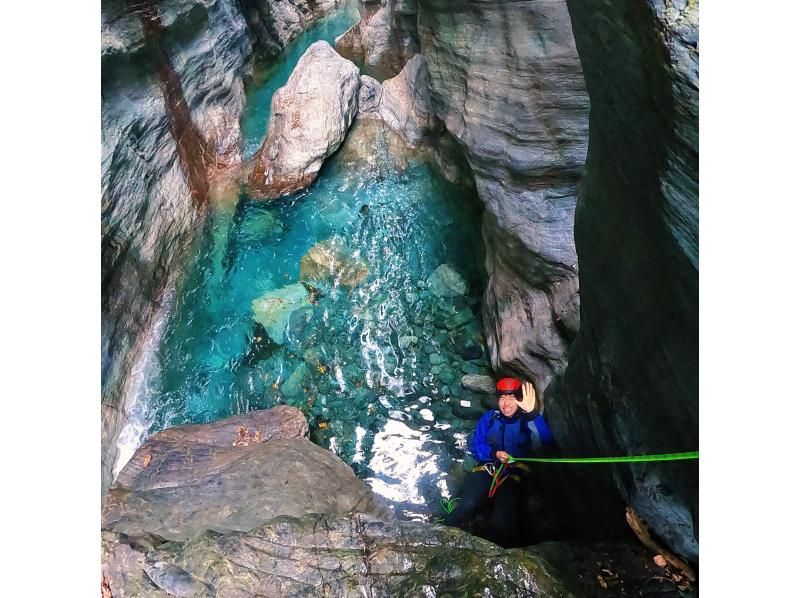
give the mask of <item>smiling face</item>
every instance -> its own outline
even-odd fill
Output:
[[[505,417],[512,417],[516,413],[519,408],[517,402],[516,396],[513,394],[501,394],[498,398],[498,408]]]

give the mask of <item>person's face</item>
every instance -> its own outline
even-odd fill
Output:
[[[503,394],[498,397],[498,405],[499,409],[504,416],[509,417],[513,416],[517,412],[518,408],[516,396],[513,394]]]

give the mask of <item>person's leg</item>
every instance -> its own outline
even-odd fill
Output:
[[[520,482],[513,479],[508,479],[498,488],[493,499],[488,531],[490,540],[504,547],[513,547],[518,545],[520,534],[518,513],[519,507],[519,490]]]
[[[485,471],[468,473],[462,486],[460,500],[457,501],[455,509],[444,518],[444,524],[452,526],[460,526],[467,521],[471,520],[477,510],[488,498],[488,491],[491,484],[491,477]]]

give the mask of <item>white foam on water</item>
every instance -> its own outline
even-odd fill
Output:
[[[399,421],[389,420],[381,432],[375,434],[369,468],[381,477],[371,477],[366,480],[375,492],[391,501],[420,505],[424,505],[425,501],[419,491],[419,486],[423,477],[440,473],[437,461],[425,447],[426,443],[434,442],[428,434],[416,431]]]
[[[134,365],[129,375],[127,392],[124,401],[124,411],[125,423],[118,437],[116,446],[117,456],[111,473],[114,480],[144,441],[156,415],[156,397],[159,391],[160,370],[157,352],[164,331],[174,298],[174,292],[166,292],[163,306],[155,320],[154,326],[145,340],[140,352],[140,358]]]

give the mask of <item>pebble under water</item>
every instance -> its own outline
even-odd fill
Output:
[[[424,518],[439,514],[439,498],[449,497],[455,479],[448,474],[461,470],[468,435],[483,412],[482,397],[461,388],[461,376],[468,373],[489,374],[480,318],[480,297],[485,284],[480,220],[482,209],[473,189],[448,184],[424,158],[411,156],[399,170],[386,144],[362,152],[344,148],[327,162],[318,180],[309,189],[288,198],[261,202],[240,194],[236,201],[216,202],[193,250],[192,258],[153,356],[139,417],[148,435],[169,426],[204,422],[285,403],[300,408],[308,417],[312,441],[335,452],[406,518]],[[241,123],[248,157],[263,140],[271,93],[283,82],[306,47],[348,23],[338,15],[297,39],[271,70],[274,76],[257,78],[248,90],[248,107]],[[432,274],[444,264],[462,278],[467,291],[459,294],[459,278]],[[348,135],[359,134],[359,122]]]

